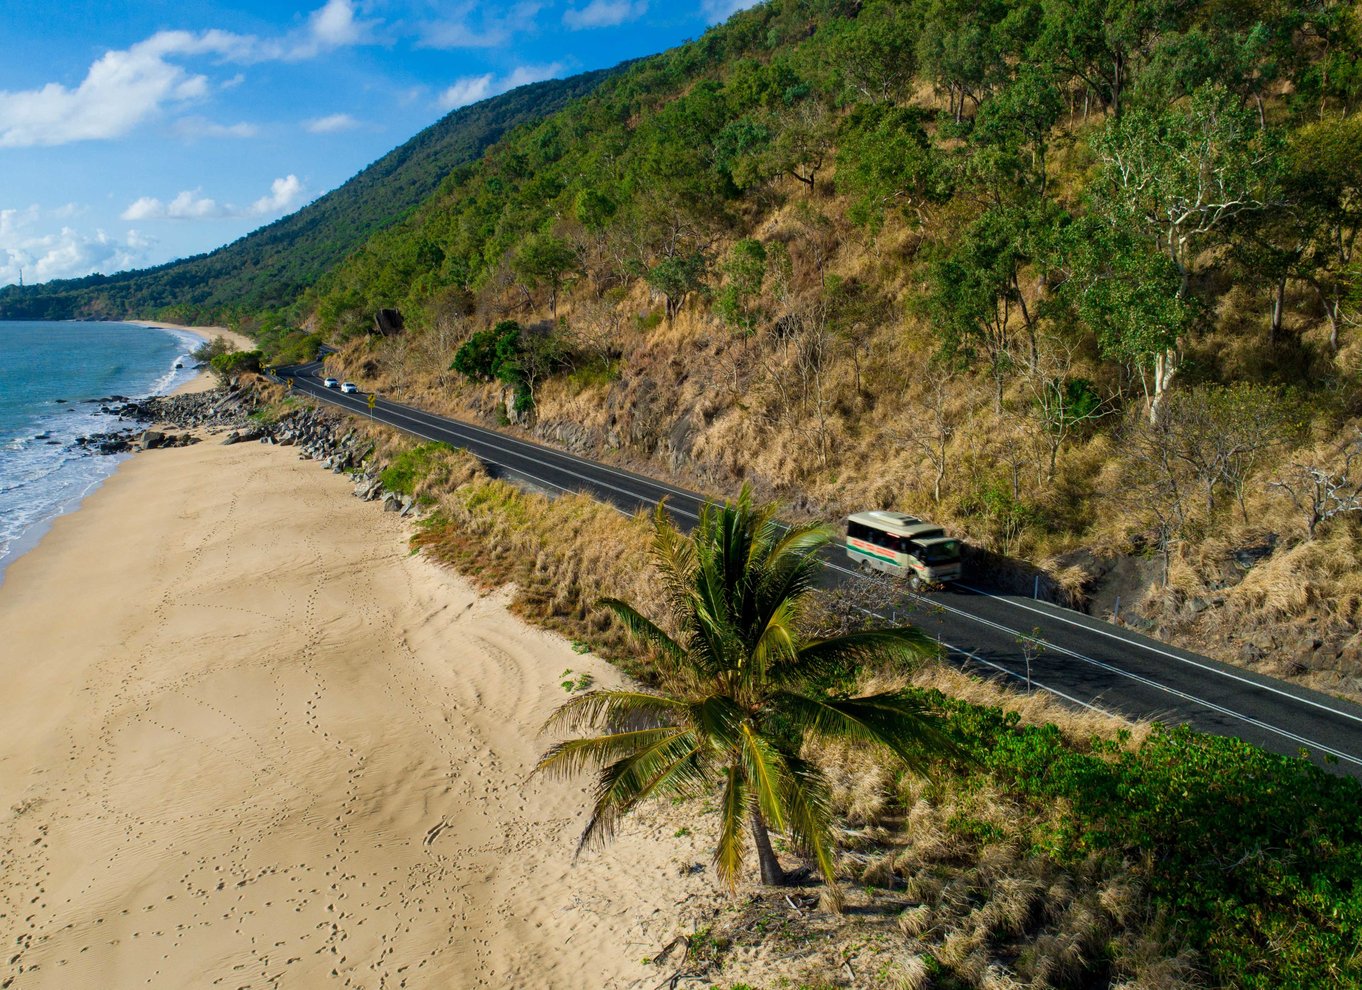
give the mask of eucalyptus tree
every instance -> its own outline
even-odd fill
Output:
[[[1215,237],[1221,236],[1237,217],[1283,205],[1278,183],[1279,158],[1273,137],[1259,126],[1254,114],[1219,85],[1199,88],[1187,103],[1156,112],[1134,109],[1105,130],[1095,145],[1102,167],[1093,196],[1098,213],[1117,231],[1134,231],[1166,257],[1178,277],[1177,298],[1187,300],[1199,257]],[[1152,354],[1151,420],[1157,418],[1164,394],[1181,367],[1181,341],[1174,337]]]
[[[784,833],[830,883],[834,881],[834,845],[827,783],[818,768],[799,754],[806,736],[839,738],[878,747],[919,772],[955,749],[924,702],[896,691],[855,697],[837,687],[851,684],[861,665],[908,661],[933,653],[933,641],[911,628],[868,630],[810,641],[800,628],[821,565],[818,555],[832,534],[820,526],[782,527],[772,505],[756,505],[746,486],[734,503],[704,508],[693,536],[680,534],[659,504],[652,552],[668,609],[671,632],[626,602],[606,598],[601,605],[615,615],[649,656],[659,687],[594,690],[567,701],[549,719],[549,729],[593,732],[555,744],[541,759],[535,772],[562,775],[597,767],[597,786],[579,849],[609,840],[620,820],[652,797],[719,793],[718,832],[713,860],[720,878],[732,888],[741,874],[748,834],[756,850],[762,883],[779,884],[786,879],[770,840],[771,829]]]
[[[922,222],[929,207],[950,199],[952,174],[945,156],[933,145],[925,127],[929,115],[919,109],[880,103],[858,105],[845,120],[838,144],[836,178],[838,191],[851,196],[850,219],[878,232],[890,210],[895,208],[907,219]]]
[[[1126,91],[1154,40],[1171,24],[1177,0],[1042,0],[1039,34],[1031,51],[1031,57],[1037,63],[1049,65],[1081,83],[1085,89],[1095,94],[1103,107],[1118,119],[1122,116]]]
[[[1362,292],[1362,257],[1356,250],[1362,219],[1362,118],[1321,121],[1294,134],[1291,148],[1292,178],[1300,203],[1294,214],[1304,219],[1307,241],[1304,260],[1307,279],[1316,292],[1329,322],[1331,349],[1338,351],[1340,330],[1347,319],[1350,304],[1355,307]]]
[[[932,265],[925,306],[934,321],[946,356],[983,361],[993,382],[995,410],[1001,411],[1006,379],[1020,363],[1033,365],[1038,362],[1037,333],[1040,317],[1036,302],[1023,288],[1023,274],[1051,253],[1051,245],[1063,225],[1064,213],[1052,203],[1033,198],[1021,205],[994,205],[968,226],[947,254]]]

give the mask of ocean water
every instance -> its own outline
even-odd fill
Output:
[[[9,562],[35,543],[55,517],[79,504],[128,455],[97,455],[72,447],[73,440],[83,435],[112,431],[128,425],[99,411],[99,404],[86,401],[117,395],[135,398],[167,392],[195,376],[189,354],[201,342],[190,334],[121,323],[43,322],[0,321],[0,581]]]

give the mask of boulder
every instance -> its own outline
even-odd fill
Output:
[[[166,445],[167,436],[162,432],[153,430],[148,430],[143,433],[139,443],[140,449],[146,450]]]

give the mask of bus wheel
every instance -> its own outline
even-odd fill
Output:
[[[872,568],[868,560],[863,559],[858,562],[858,568],[862,575],[870,576],[872,572]]]
[[[920,576],[915,572],[910,574],[909,579],[910,588],[915,592],[921,591],[924,586],[924,582]]]

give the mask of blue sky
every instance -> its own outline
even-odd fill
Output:
[[[331,189],[453,108],[538,79],[566,76],[672,47],[755,0],[529,0],[495,4],[466,0],[315,0],[310,4],[207,0],[52,0],[44,4],[0,4],[0,33],[6,54],[0,61],[0,284],[37,282],[150,265],[212,249],[300,207]]]

